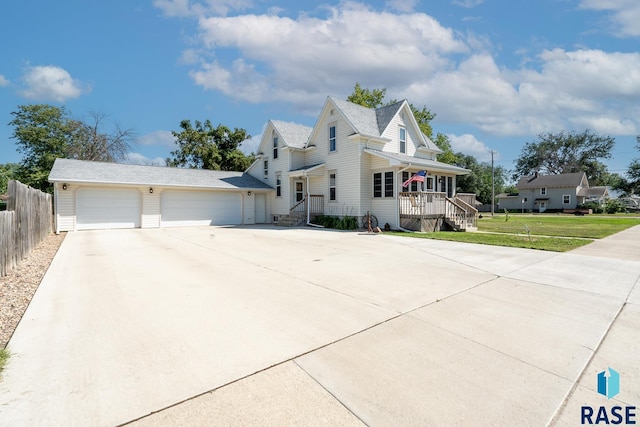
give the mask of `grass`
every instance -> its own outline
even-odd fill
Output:
[[[568,238],[554,237],[526,236],[507,234],[478,233],[468,232],[439,232],[423,233],[392,232],[387,234],[409,237],[432,239],[500,246],[535,249],[549,251],[562,252],[574,249],[592,242],[591,240],[585,239]]]
[[[0,374],[2,371],[6,363],[9,358],[10,354],[6,349],[0,349]]]
[[[495,233],[526,234],[527,227],[533,235],[571,237],[597,239],[605,237],[636,225],[640,225],[640,218],[614,215],[606,216],[597,216],[587,215],[583,216],[561,215],[509,214],[509,219],[505,222],[505,215],[485,216],[478,220],[478,230]]]

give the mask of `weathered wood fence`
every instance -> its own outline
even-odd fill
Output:
[[[9,181],[8,190],[7,211],[0,211],[0,277],[4,276],[12,269],[16,267],[17,263],[25,257],[43,240],[52,232],[52,199],[51,195],[29,187],[17,181]]]

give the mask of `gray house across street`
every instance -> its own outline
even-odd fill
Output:
[[[579,172],[555,175],[542,175],[537,173],[531,176],[521,177],[516,186],[518,190],[518,194],[498,194],[498,206],[500,210],[506,209],[511,211],[544,212],[549,210],[558,211],[565,209],[574,209],[578,206],[588,201],[595,201],[602,205],[608,198],[608,193],[606,187],[590,187],[585,172]]]

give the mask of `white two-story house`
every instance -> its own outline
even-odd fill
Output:
[[[257,159],[246,172],[277,190],[267,199],[265,209],[270,222],[286,222],[306,223],[316,214],[363,217],[367,212],[376,217],[381,228],[387,223],[393,229],[405,227],[411,218],[444,216],[445,212],[460,209],[475,210],[455,196],[456,176],[468,174],[469,170],[436,161],[436,157],[441,151],[420,129],[406,100],[375,109],[328,97],[313,128],[291,123],[273,120],[268,122],[259,147]],[[426,171],[424,182],[414,182],[403,188],[402,183],[420,171]]]

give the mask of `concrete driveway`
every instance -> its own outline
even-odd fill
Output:
[[[132,422],[135,426],[176,425],[480,425],[579,425],[581,406],[640,406],[640,259],[640,226],[584,248],[565,254],[323,230],[258,227],[205,227],[175,229],[77,232],[68,235],[8,346],[13,354],[0,382],[0,425],[113,426]],[[620,394],[609,400],[596,392],[596,374],[610,366],[622,375]]]

